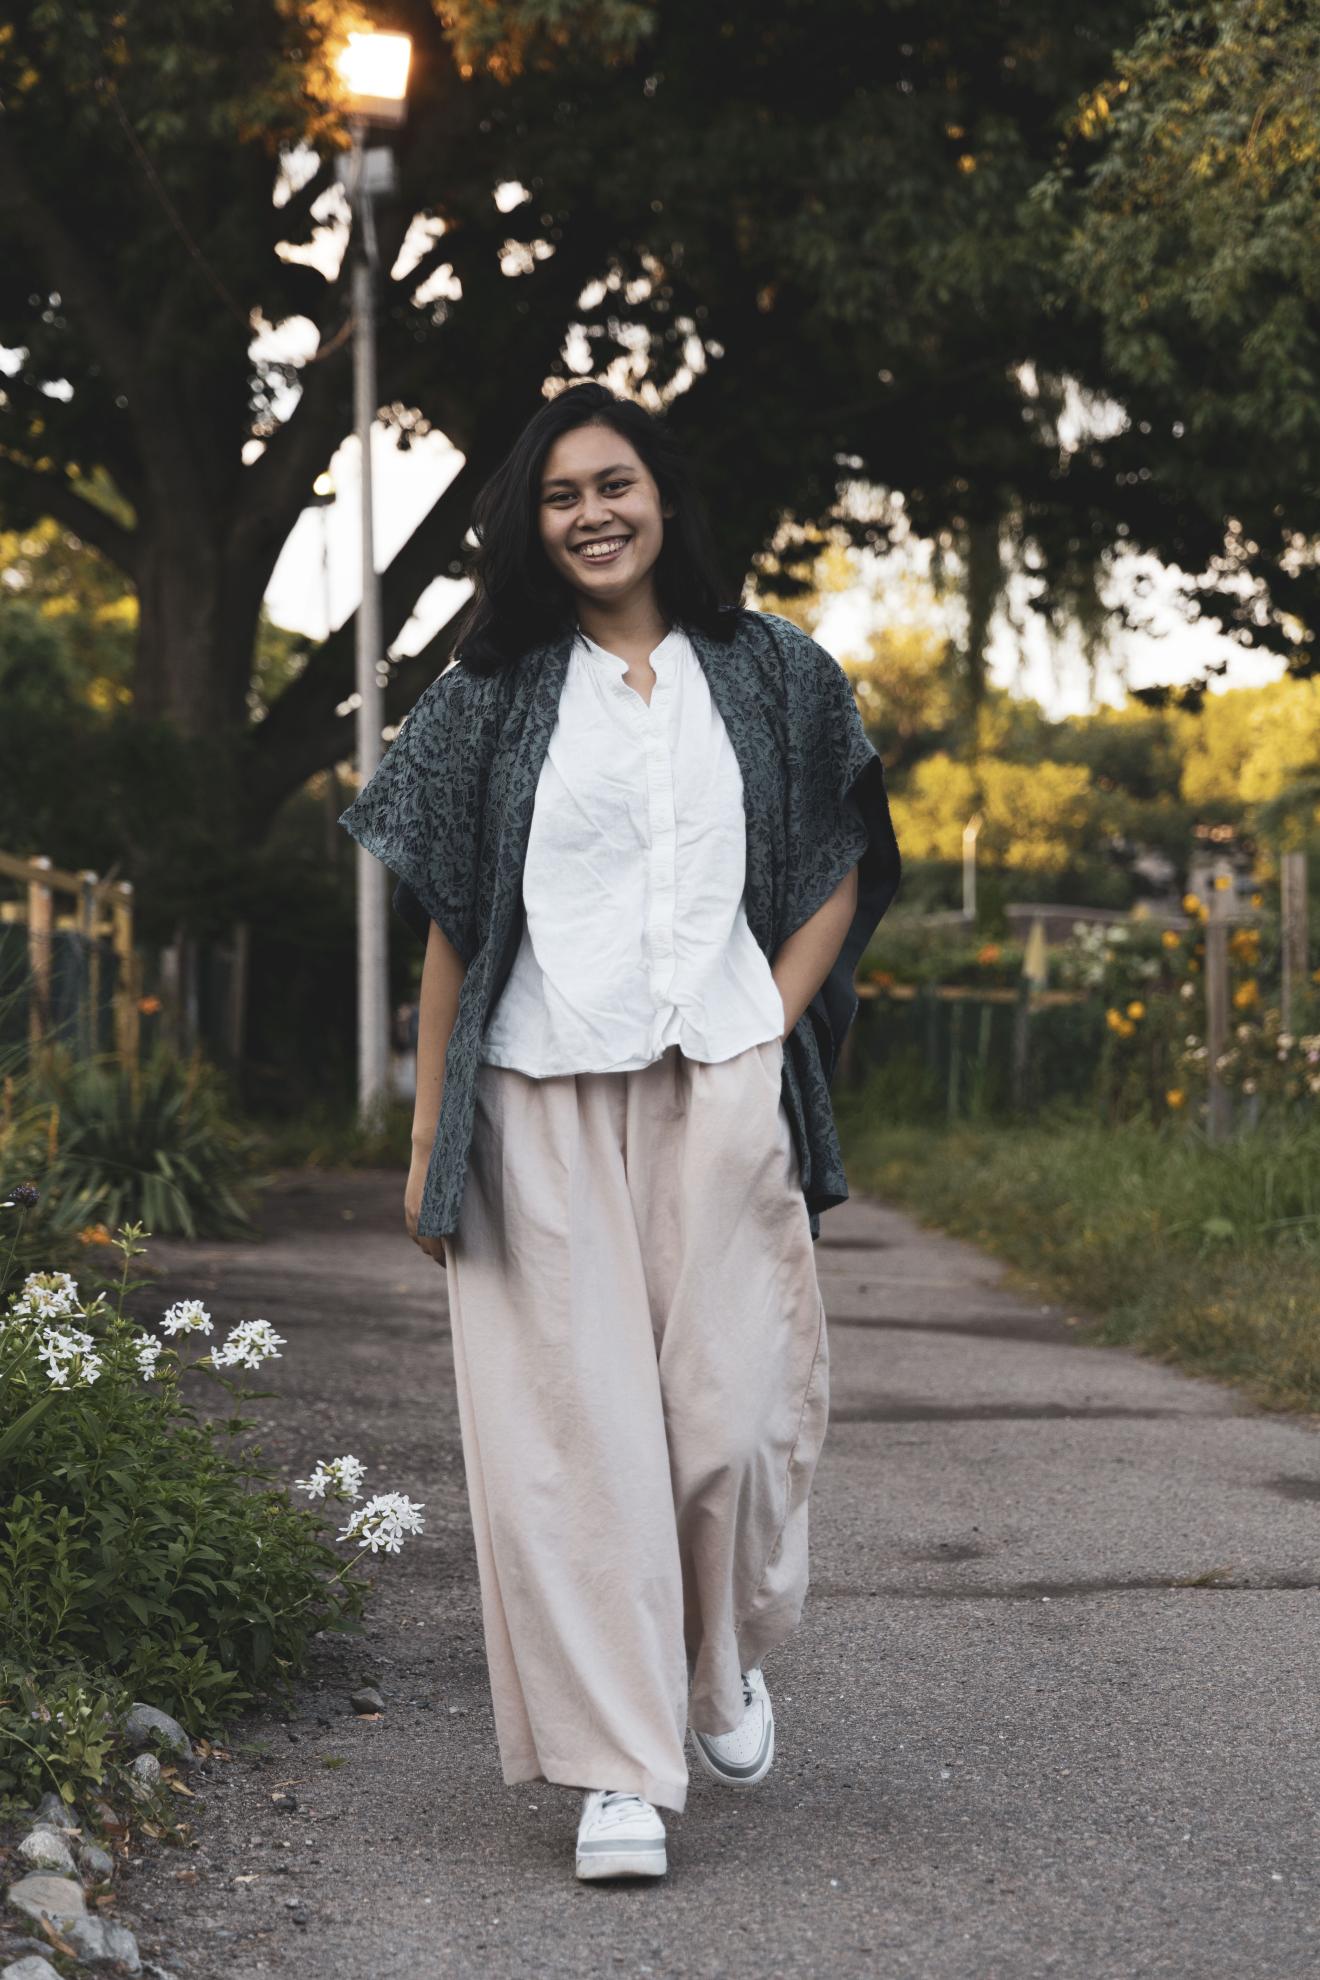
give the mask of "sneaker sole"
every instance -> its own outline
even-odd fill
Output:
[[[771,1769],[774,1757],[774,1722],[772,1717],[762,1750],[752,1761],[732,1770],[710,1753],[701,1734],[694,1729],[692,1735],[699,1762],[709,1776],[723,1785],[734,1788],[750,1788],[762,1781]]]
[[[593,1881],[621,1877],[652,1877],[665,1875],[667,1871],[667,1852],[664,1842],[649,1843],[620,1843],[588,1845],[576,1853],[576,1875],[579,1880]]]

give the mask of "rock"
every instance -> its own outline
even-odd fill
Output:
[[[184,1728],[171,1716],[147,1704],[134,1702],[127,1716],[124,1727],[124,1739],[135,1751],[164,1745],[176,1759],[189,1764],[194,1756],[191,1742]]]
[[[74,1920],[85,1916],[85,1904],[81,1886],[72,1879],[46,1873],[38,1872],[27,1875],[8,1887],[8,1901],[35,1919],[47,1918],[61,1928]]]
[[[38,1955],[30,1955],[10,1963],[0,1970],[0,1980],[61,1980],[56,1970],[45,1958]]]
[[[75,1864],[72,1852],[63,1834],[52,1828],[40,1826],[32,1828],[17,1844],[17,1852],[25,1866],[31,1869],[52,1871],[65,1876],[72,1876],[75,1872]]]
[[[63,1935],[74,1948],[80,1960],[95,1964],[122,1964],[131,1975],[141,1973],[142,1963],[135,1935],[127,1928],[98,1917],[83,1917],[65,1928]]]
[[[35,1811],[34,1825],[62,1830],[79,1827],[77,1812],[53,1792],[47,1792],[41,1798]]]
[[[384,1701],[378,1690],[371,1686],[365,1686],[351,1694],[349,1702],[354,1712],[360,1715],[365,1715],[384,1711],[385,1707]]]
[[[161,1777],[161,1764],[154,1754],[142,1752],[130,1764],[129,1771],[142,1790],[149,1790],[159,1784]]]
[[[110,1853],[99,1845],[91,1843],[83,1843],[78,1850],[78,1862],[85,1876],[92,1881],[105,1881],[113,1875],[114,1862]]]
[[[152,1961],[144,1961],[142,1970],[149,1980],[176,1980],[176,1976],[168,1970]]]
[[[297,1799],[293,1794],[286,1792],[275,1793],[271,1798],[274,1808],[283,1813],[290,1814],[297,1811],[299,1804]]]

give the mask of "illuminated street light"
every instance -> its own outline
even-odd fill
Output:
[[[368,150],[365,141],[369,127],[396,127],[404,122],[411,42],[405,34],[356,32],[349,35],[337,67],[346,88],[352,144],[337,173],[347,191],[353,215],[351,280],[355,428],[360,450],[362,597],[356,623],[356,755],[360,783],[365,786],[380,762],[383,719],[381,608],[375,560],[371,436],[378,408],[375,307],[378,256],[373,195],[394,191],[393,156],[381,146]],[[388,904],[385,868],[359,845],[357,849],[358,1100],[360,1120],[370,1127],[389,1095]]]

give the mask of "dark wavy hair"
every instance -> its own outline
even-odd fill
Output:
[[[576,620],[576,597],[570,585],[552,567],[539,537],[538,516],[543,466],[550,450],[561,434],[589,423],[607,424],[630,443],[655,480],[662,502],[673,506],[675,514],[665,519],[662,546],[653,570],[658,604],[667,621],[695,623],[721,641],[732,636],[742,595],[727,585],[715,559],[707,519],[682,450],[662,418],[594,381],[565,389],[538,409],[474,500],[472,526],[477,546],[465,549],[465,568],[476,588],[459,617],[451,648],[468,671],[486,676],[515,665],[528,650],[569,629]]]

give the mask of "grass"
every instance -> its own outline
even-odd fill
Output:
[[[865,1088],[839,1097],[839,1121],[851,1186],[902,1205],[924,1222],[980,1244],[1010,1265],[1018,1276],[1094,1323],[1090,1339],[1129,1346],[1197,1373],[1238,1385],[1256,1402],[1276,1410],[1320,1413],[1320,1127],[1265,1129],[1214,1148],[1184,1124],[1104,1126],[1085,1119],[1023,1126],[938,1129],[890,1125]]]

